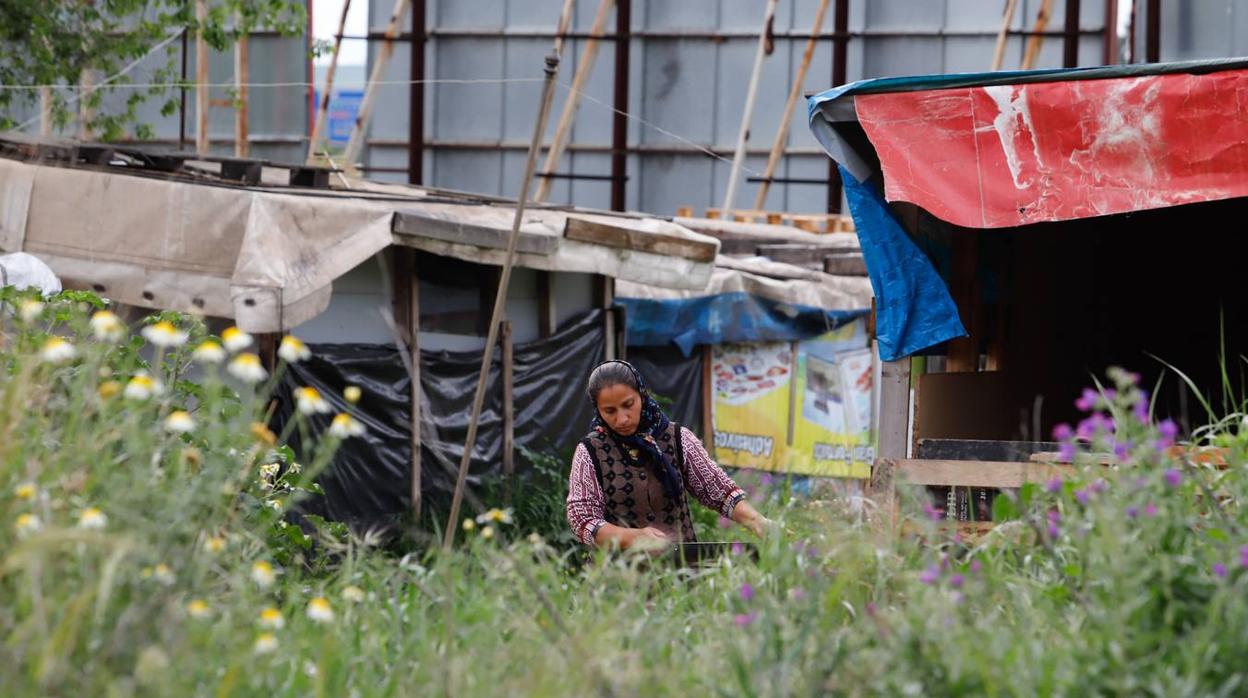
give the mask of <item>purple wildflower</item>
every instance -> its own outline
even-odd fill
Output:
[[[1139,508],[1135,506],[1128,506],[1125,511],[1126,516],[1130,519],[1135,519],[1139,514]]]
[[[1046,490],[1052,494],[1057,494],[1062,490],[1063,484],[1063,480],[1059,477],[1054,477],[1046,483]]]
[[[1158,513],[1158,508],[1155,503],[1150,503],[1146,505],[1144,511],[1145,515],[1150,518],[1156,517]]]
[[[760,486],[765,487],[770,486],[775,482],[775,478],[769,473],[764,473],[760,479]]]
[[[726,517],[720,516],[717,520],[717,526],[722,529],[728,528],[732,526],[732,521]]]
[[[919,581],[929,585],[934,584],[939,580],[940,572],[937,566],[933,565],[928,567],[925,571],[920,574]]]
[[[1090,388],[1085,388],[1080,396],[1074,403],[1077,409],[1084,412],[1090,412],[1095,406],[1100,396],[1096,391]]]
[[[1158,430],[1161,436],[1158,444],[1160,448],[1165,448],[1173,445],[1178,434],[1178,426],[1172,419],[1167,419],[1158,424]]]
[[[791,600],[800,602],[806,598],[807,594],[804,589],[798,587],[790,590],[789,595]]]
[[[1128,444],[1121,442],[1116,442],[1113,449],[1116,458],[1120,461],[1124,462],[1128,459],[1129,451]]]
[[[755,590],[753,586],[747,582],[740,587],[739,593],[742,600],[748,603],[754,599],[755,595]]]
[[[734,624],[739,627],[746,627],[754,623],[757,618],[757,613],[755,612],[744,614],[739,614],[734,617]]]
[[[1074,494],[1076,499],[1080,505],[1087,506],[1090,500],[1090,491],[1086,489],[1078,489]]]
[[[949,582],[950,586],[956,589],[961,588],[965,581],[965,577],[961,574],[955,574],[950,577]]]
[[[1183,474],[1180,470],[1173,468],[1166,470],[1164,477],[1167,484],[1171,487],[1178,487],[1182,484],[1183,478]]]
[[[1149,396],[1147,392],[1141,392],[1133,407],[1133,412],[1138,421],[1145,423],[1149,423]]]
[[[1060,444],[1058,461],[1065,463],[1074,462],[1076,455],[1076,448],[1073,441],[1065,441]]]
[[[738,542],[734,542],[731,546],[731,551],[732,555],[737,556],[741,555],[744,551],[744,547],[742,543]]]
[[[978,574],[982,569],[982,563],[977,559],[973,559],[970,564],[970,572]]]
[[[1108,488],[1108,483],[1103,479],[1099,478],[1090,485],[1091,492],[1099,493],[1104,493]]]
[[[1059,525],[1061,518],[1060,512],[1056,509],[1050,509],[1047,515],[1048,525],[1048,533],[1050,537],[1057,538],[1060,534],[1060,530]]]
[[[1221,562],[1217,562],[1212,565],[1212,570],[1215,576],[1219,578],[1225,578],[1228,572],[1227,568],[1225,564]]]
[[[1240,548],[1240,567],[1248,567],[1248,546],[1244,546]]]
[[[944,510],[934,507],[931,503],[925,502],[924,505],[924,511],[926,516],[933,521],[940,521],[945,518],[945,514]]]
[[[1056,426],[1053,431],[1053,437],[1059,441],[1066,441],[1072,438],[1074,434],[1072,427],[1069,424],[1063,423]]]

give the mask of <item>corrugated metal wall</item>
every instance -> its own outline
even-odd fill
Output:
[[[627,208],[671,215],[679,206],[718,207],[722,202],[731,165],[698,152],[689,141],[731,160],[765,4],[765,0],[632,0],[629,113],[635,116],[628,124]],[[427,85],[424,181],[432,185],[515,196],[540,92],[539,83]],[[888,75],[988,69],[1005,3],[976,0],[850,0],[847,74],[849,80]],[[551,37],[559,15],[562,0],[427,0],[427,79],[511,79],[540,77]],[[762,172],[819,0],[782,1],[775,23],[775,51],[766,61],[754,116],[746,168]],[[559,172],[609,176],[615,42],[603,41],[587,93],[581,107]],[[815,212],[826,210],[828,162],[808,132],[800,103],[778,177],[816,179],[818,184],[774,184],[766,205],[768,209]],[[366,158],[376,177],[405,181],[407,167],[408,101],[406,86],[383,87]],[[1081,10],[1080,65],[1100,64],[1105,5],[1084,1]],[[610,206],[610,182],[560,180],[553,187],[551,200],[604,208]],[[832,86],[832,41],[820,41],[804,89],[814,92]],[[1056,67],[1062,64],[1062,38],[1048,36],[1036,67]],[[577,0],[574,31],[589,32],[599,0]],[[398,45],[386,79],[409,80],[408,45]],[[370,0],[370,23],[374,31],[382,31],[393,7],[393,0]],[[572,40],[560,72],[560,82],[570,83],[585,42]],[[1013,28],[1031,27],[1042,0],[1021,0]],[[1005,68],[1019,66],[1025,38],[1010,36]],[[757,184],[742,185],[735,201],[738,208],[751,208]],[[1048,30],[1062,31],[1065,2],[1057,1]],[[550,134],[568,90],[560,88],[551,121]],[[822,31],[832,34],[834,11],[829,10]],[[614,32],[613,14],[607,32]]]

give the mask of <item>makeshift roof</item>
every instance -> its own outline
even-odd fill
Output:
[[[233,318],[242,329],[255,332],[281,331],[302,323],[326,309],[335,279],[392,243],[486,264],[502,264],[514,210],[514,201],[445,191],[347,180],[324,169],[113,146],[41,141],[0,133],[0,252],[27,251],[43,259],[69,287],[92,288],[122,303]],[[516,264],[541,270],[595,273],[662,287],[701,289],[709,281],[719,242],[659,218],[570,208],[532,207],[525,212]]]
[[[1248,196],[1248,125],[1241,108],[1248,91],[1248,58],[1181,63],[1056,70],[900,77],[861,81],[816,94],[808,102],[811,131],[840,166],[848,200],[877,299],[877,331],[882,359],[892,360],[965,334],[946,285],[894,218],[884,201],[907,201],[948,222],[970,228],[996,228],[1075,219]]]

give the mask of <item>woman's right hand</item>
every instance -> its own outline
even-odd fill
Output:
[[[639,529],[635,529],[626,548],[647,551],[661,551],[670,547],[671,541],[668,535],[658,528],[652,527],[647,527]]]

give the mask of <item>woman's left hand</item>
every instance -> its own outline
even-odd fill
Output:
[[[732,517],[735,521],[749,530],[755,535],[760,538],[764,537],[768,528],[772,527],[772,522],[754,509],[748,502],[743,500],[737,504],[732,513]]]

